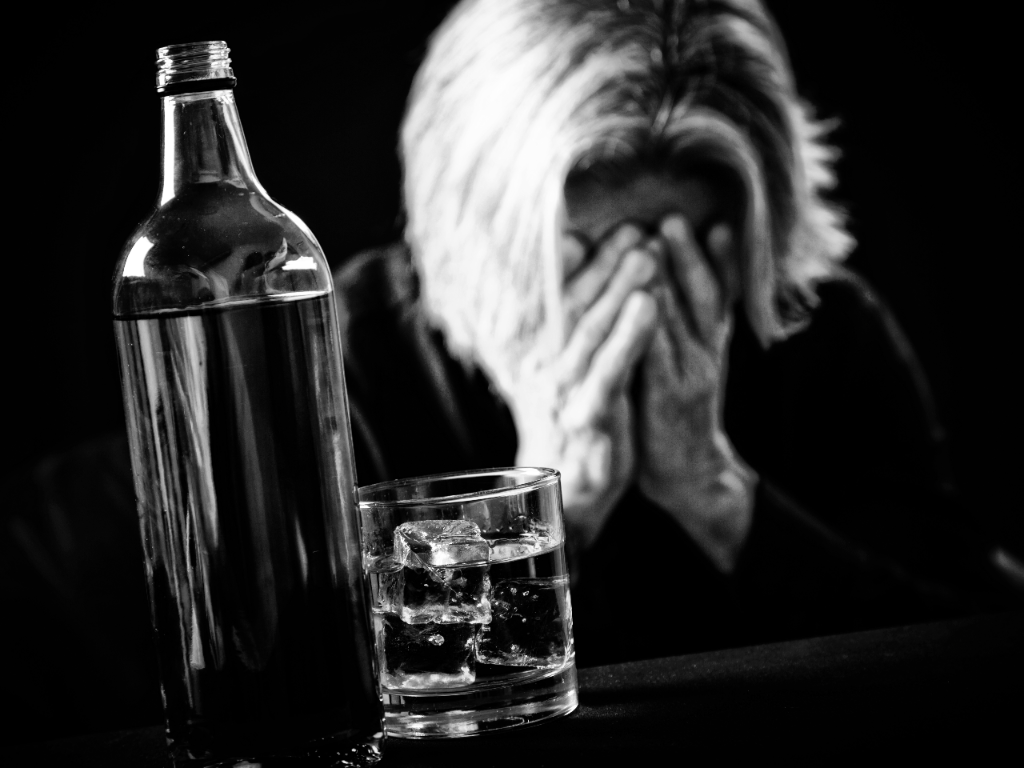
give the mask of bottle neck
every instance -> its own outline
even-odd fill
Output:
[[[160,205],[164,205],[189,185],[224,182],[243,188],[261,190],[253,170],[233,94],[229,89],[163,96],[162,101],[163,126],[162,139],[162,176]]]

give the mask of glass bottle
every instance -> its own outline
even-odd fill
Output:
[[[376,763],[382,738],[381,712],[363,589],[355,500],[355,475],[338,324],[330,269],[314,236],[300,220],[271,199],[255,177],[236,108],[228,47],[220,41],[169,46],[158,50],[158,91],[163,98],[162,179],[158,206],[127,241],[114,276],[113,311],[146,570],[158,650],[170,753],[177,766],[247,764],[273,756],[315,765],[321,755],[356,765]]]

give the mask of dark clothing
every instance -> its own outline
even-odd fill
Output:
[[[578,660],[589,665],[935,618],[984,607],[988,587],[981,544],[972,539],[959,514],[948,469],[943,436],[914,356],[891,316],[862,280],[847,271],[819,287],[820,303],[808,328],[765,351],[744,323],[739,323],[730,349],[724,425],[738,452],[759,474],[753,526],[734,575],[721,575],[671,517],[630,488],[595,546],[579,563],[573,594]],[[343,344],[360,482],[471,468],[514,465],[517,435],[508,410],[483,373],[454,360],[420,308],[416,276],[405,248],[398,245],[359,256],[336,276],[336,295],[342,312]]]

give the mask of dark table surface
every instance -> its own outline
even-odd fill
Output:
[[[580,706],[576,712],[560,720],[503,734],[444,741],[389,740],[382,765],[403,768],[439,766],[526,766],[700,764],[740,757],[778,757],[830,764],[856,754],[890,759],[899,753],[918,758],[926,754],[946,757],[963,749],[974,758],[1005,755],[1005,748],[1024,744],[1024,612],[1010,612],[937,623],[893,628],[580,670]],[[81,736],[15,747],[13,765],[61,765],[145,768],[165,765],[163,728],[158,727]]]

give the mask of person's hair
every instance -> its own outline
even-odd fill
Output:
[[[560,328],[558,304],[562,278],[557,248],[567,180],[601,164],[632,164],[673,172],[710,164],[725,168],[742,184],[740,265],[746,314],[762,343],[784,336],[791,328],[786,307],[814,301],[814,283],[853,247],[839,211],[821,199],[821,192],[835,183],[831,167],[835,152],[821,141],[824,130],[797,96],[783,41],[774,23],[757,0],[465,0],[450,15],[434,35],[413,86],[401,134],[407,237],[420,276],[424,305],[456,354],[478,360],[497,354],[511,362],[537,341],[542,328]]]

